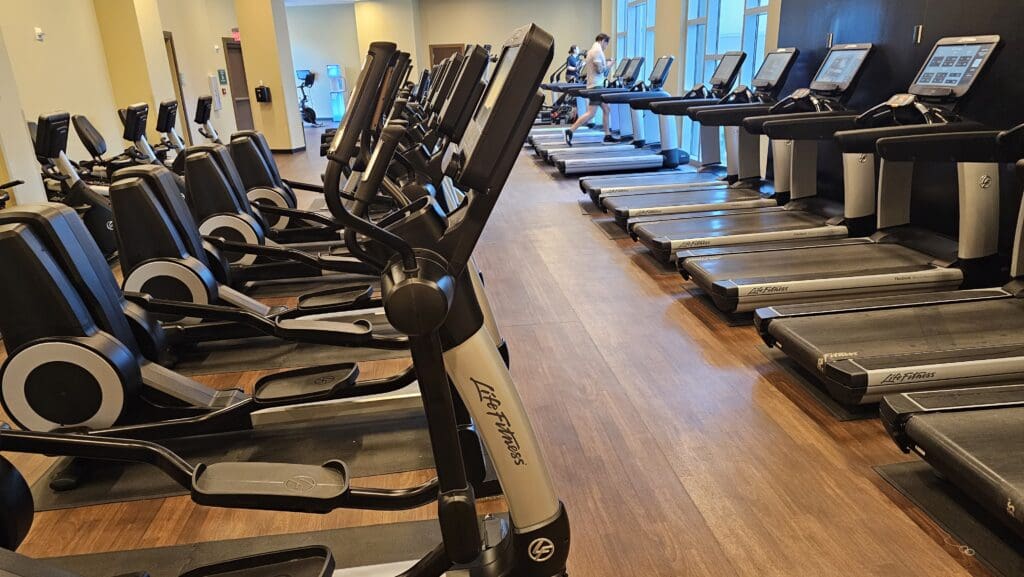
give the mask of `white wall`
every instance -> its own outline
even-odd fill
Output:
[[[114,152],[121,149],[121,131],[93,3],[81,0],[0,1],[0,26],[14,73],[25,118],[32,121],[41,114],[61,110],[88,116]],[[73,158],[87,158],[87,153],[73,134],[69,139],[69,155]],[[33,27],[42,27],[46,41],[38,42],[34,39]]]
[[[233,0],[157,0],[163,29],[172,33],[182,80],[182,89],[190,124],[195,113],[195,105],[199,96],[210,94],[208,76],[217,76],[217,69],[226,69],[222,45],[222,38],[231,36],[231,29],[237,26]],[[229,85],[217,86],[227,93],[221,95],[222,109],[213,111],[211,118],[214,125],[222,137],[226,137],[236,129],[230,89]],[[193,136],[198,142],[203,138],[193,129]]]
[[[429,65],[429,53],[425,49],[432,44],[472,43],[492,45],[496,51],[514,28],[534,23],[553,35],[556,41],[552,70],[563,63],[570,45],[578,43],[584,51],[592,44],[595,36],[602,31],[602,0],[419,0],[422,45],[421,66]],[[603,30],[610,34],[614,31]]]
[[[357,39],[354,5],[300,6],[287,7],[287,15],[293,64],[296,69],[308,69],[317,73],[316,83],[308,92],[311,104],[320,118],[331,118],[330,95],[332,82],[327,76],[326,65],[331,64],[341,64],[346,84],[346,102],[357,77],[362,60]]]

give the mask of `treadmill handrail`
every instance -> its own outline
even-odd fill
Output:
[[[848,114],[856,114],[855,112],[842,110],[836,111],[827,110],[823,111],[798,112],[785,114],[771,114],[755,116],[744,119],[743,126],[746,131],[755,134],[765,134],[764,125],[771,122],[782,121],[797,121],[809,119],[838,116],[845,116]]]
[[[744,103],[742,104],[727,104],[699,107],[690,109],[688,114],[691,118],[705,126],[740,126],[745,118],[766,113],[770,110],[773,105],[768,103]]]
[[[832,140],[838,132],[855,128],[857,115],[856,111],[835,111],[834,113],[801,118],[788,118],[784,115],[773,121],[765,122],[762,126],[762,131],[772,139],[787,140]]]
[[[960,121],[946,124],[933,124],[907,125],[873,128],[863,128],[838,131],[834,134],[841,151],[849,153],[876,154],[878,141],[883,138],[943,133],[984,131],[990,129],[983,124],[973,121]]]
[[[686,115],[691,108],[702,106],[707,106],[717,104],[721,100],[717,98],[697,99],[687,99],[680,96],[675,98],[655,103],[651,105],[651,110],[657,114],[665,115],[680,116]]]
[[[887,160],[902,161],[934,161],[994,163],[1015,162],[1024,157],[1021,136],[1024,131],[1024,124],[1007,131],[946,132],[934,134],[882,138],[877,143],[878,155]]]

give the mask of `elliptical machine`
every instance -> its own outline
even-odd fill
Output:
[[[553,37],[534,25],[518,29],[505,45],[492,81],[472,119],[462,150],[448,155],[445,171],[472,192],[447,219],[428,196],[415,202],[385,228],[360,218],[344,206],[341,199],[342,159],[349,158],[376,102],[357,89],[352,109],[330,149],[325,187],[330,210],[345,226],[354,228],[388,258],[381,280],[387,314],[395,326],[408,335],[429,429],[438,478],[408,490],[352,487],[345,463],[333,460],[321,466],[280,463],[244,462],[191,465],[158,444],[116,438],[0,430],[0,444],[5,450],[151,462],[191,491],[193,501],[206,505],[325,513],[341,507],[377,510],[405,509],[437,500],[442,542],[400,574],[406,577],[438,577],[455,569],[475,576],[538,577],[564,576],[569,548],[569,520],[558,499],[539,445],[509,372],[488,337],[473,291],[467,289],[468,260],[487,222],[544,97],[536,90],[553,56]],[[480,530],[473,488],[468,480],[452,395],[452,385],[481,429],[481,435],[509,504],[511,527],[502,523],[494,532]],[[366,203],[380,185],[406,127],[390,122],[383,133],[354,204]],[[375,41],[360,76],[359,87],[380,85],[396,45]],[[307,491],[295,492],[295,479],[302,479]]]

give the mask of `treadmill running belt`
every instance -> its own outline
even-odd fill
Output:
[[[1024,407],[1007,407],[961,412],[942,412],[914,415],[907,423],[907,434],[925,453],[928,462],[958,487],[1020,535],[1024,536],[1024,431]]]
[[[581,185],[589,190],[602,190],[624,187],[660,186],[698,181],[716,182],[719,178],[715,175],[710,173],[703,173],[692,170],[682,170],[676,169],[660,173],[655,173],[639,175],[632,175],[586,178],[582,179]]]
[[[786,354],[823,379],[826,384],[838,384],[824,378],[823,371],[828,363],[848,359],[868,363],[872,358],[919,357],[916,362],[931,364],[955,361],[971,351],[989,351],[1002,357],[1015,352],[1024,356],[1024,300],[1013,298],[993,300],[950,303],[937,306],[924,306],[828,315],[774,319],[768,328]]]
[[[932,256],[902,245],[894,244],[862,243],[848,245],[736,254],[688,259],[684,265],[687,271],[697,283],[706,288],[717,282],[729,280],[742,284],[849,277],[899,271],[915,271],[933,268]]]
[[[682,241],[689,239],[758,233],[762,232],[795,230],[826,225],[826,219],[820,215],[794,210],[760,210],[743,213],[720,215],[720,216],[670,220],[640,224],[634,227],[633,232],[642,239],[659,242]]]
[[[753,189],[729,188],[720,187],[687,191],[613,196],[604,198],[603,205],[610,211],[632,211],[630,216],[642,216],[642,212],[634,213],[646,208],[713,204],[758,200],[763,198],[759,192]]]

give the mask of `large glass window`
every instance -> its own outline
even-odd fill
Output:
[[[739,77],[739,83],[748,85],[764,57],[768,7],[769,0],[689,0],[686,18],[686,42],[684,90],[708,82],[724,52],[743,50],[747,55]],[[695,158],[700,158],[699,133],[691,119],[683,118],[683,147]]]
[[[616,59],[629,58],[639,56],[644,57],[645,61],[640,73],[640,79],[646,78],[653,66],[655,58],[654,45],[654,39],[656,0],[617,0],[616,18]]]

